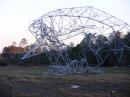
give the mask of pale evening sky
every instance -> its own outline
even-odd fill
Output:
[[[100,9],[114,16],[123,20],[129,24],[130,24],[130,0],[0,0],[0,52],[2,51],[3,47],[10,45],[11,43],[15,41],[18,45],[19,43],[19,42],[22,38],[26,38],[30,44],[35,42],[35,40],[34,38],[28,30],[29,23],[33,20],[48,12],[52,11],[56,9],[73,7],[92,6],[96,8]]]

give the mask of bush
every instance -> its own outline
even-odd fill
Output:
[[[2,59],[0,59],[0,66],[6,66],[8,64]]]
[[[23,60],[19,61],[19,65],[24,66],[32,66],[35,65],[33,66],[40,65],[49,65],[50,63],[50,61],[48,57],[45,53],[44,53],[34,56],[28,58]]]

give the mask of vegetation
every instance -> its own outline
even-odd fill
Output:
[[[101,66],[116,66],[118,61],[119,56],[120,58],[120,53],[116,53],[113,51],[109,51],[109,48],[115,48],[115,43],[116,45],[116,49],[121,49],[122,47],[122,43],[127,44],[125,45],[130,46],[130,33],[129,33],[125,36],[123,38],[120,36],[120,32],[118,32],[116,36],[111,35],[108,37],[101,35],[96,36],[95,40],[96,39],[97,40],[92,41],[93,39],[90,40],[89,37],[94,38],[95,36],[92,34],[87,34],[80,44],[76,44],[78,45],[74,46],[74,43],[71,43],[69,49],[68,48],[67,52],[72,60],[81,60],[85,55],[87,58],[89,63],[92,64],[97,64],[96,58],[94,52],[91,51],[88,45],[90,45],[89,43],[91,42],[91,46],[96,49],[97,48],[100,46],[101,48],[102,44],[104,46],[101,50],[101,54],[105,60]],[[55,61],[55,56],[51,56],[52,60],[49,60],[48,55],[48,53],[52,53],[52,52],[56,54],[58,52],[53,50],[44,52],[36,56],[34,56],[25,60],[22,61],[20,60],[23,55],[32,47],[28,45],[27,46],[27,41],[24,37],[20,42],[20,45],[18,46],[16,46],[16,42],[13,42],[12,45],[4,48],[3,51],[2,55],[5,61],[9,63],[6,64],[14,64],[19,63],[21,65],[25,64],[24,65],[41,64],[46,65],[51,64],[51,61]],[[125,56],[122,62],[118,63],[118,66],[128,66],[130,63],[130,53],[128,49],[123,49],[123,56]],[[59,56],[59,60],[64,63],[62,58],[60,57]],[[105,57],[108,56],[108,57],[106,60]],[[64,52],[63,55],[64,56],[65,56]],[[37,51],[41,52],[40,50]],[[87,53],[82,53],[85,52]]]
[[[4,83],[10,86],[11,86],[11,93],[12,97],[108,97],[129,97],[130,95],[130,88],[129,90],[130,84],[130,72],[129,68],[123,68],[119,67],[115,68],[108,67],[110,68],[101,68],[103,72],[99,74],[81,75],[75,74],[77,75],[70,75],[58,76],[46,75],[48,68],[47,66],[37,66],[33,67],[0,67],[0,80],[1,80],[5,81]],[[70,87],[73,85],[77,85],[80,87],[78,88],[74,88]],[[115,91],[113,95],[110,94],[112,93],[110,92]],[[6,87],[5,90],[6,92]],[[8,87],[7,90],[8,92]],[[2,81],[1,82],[2,85]]]
[[[39,65],[47,65],[51,64],[51,63],[47,55],[48,54],[42,53],[36,56],[31,57],[27,59],[19,61],[21,63],[18,63],[22,66],[30,66],[33,65],[31,66],[36,65],[34,66]]]
[[[8,64],[3,60],[5,59],[0,59],[0,66],[6,66]]]

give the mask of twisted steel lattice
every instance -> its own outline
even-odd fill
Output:
[[[22,59],[23,59],[42,53],[37,51],[38,48],[42,48],[42,52],[47,52],[48,50],[48,56],[53,65],[57,65],[59,66],[65,64],[69,67],[69,71],[70,69],[75,72],[79,71],[83,71],[84,66],[82,65],[85,64],[90,65],[87,60],[87,51],[91,51],[94,55],[97,62],[97,65],[101,65],[109,55],[110,53],[108,52],[112,51],[116,54],[118,53],[118,63],[122,62],[123,58],[124,58],[123,53],[124,48],[129,50],[129,48],[127,45],[120,41],[120,47],[119,45],[115,43],[114,49],[113,47],[109,47],[109,51],[107,49],[107,54],[106,54],[105,58],[102,54],[102,52],[106,52],[106,51],[103,51],[103,48],[107,45],[105,44],[110,44],[111,41],[114,36],[118,36],[119,34],[124,35],[129,31],[130,31],[130,27],[128,24],[121,20],[103,11],[90,6],[86,6],[88,7],[78,7],[70,8],[58,9],[48,13],[33,21],[33,22],[29,27],[29,31],[33,34],[36,39],[36,41],[30,50],[26,53]],[[70,57],[67,51],[69,49],[68,45],[70,42],[77,43],[81,43],[82,41],[82,48],[81,52],[82,54],[82,58],[80,55],[80,60],[72,59]],[[100,44],[95,44],[97,45],[95,48],[94,44],[98,36],[99,39],[100,37]],[[111,37],[106,42],[103,37],[99,36],[101,35],[108,37],[106,38]],[[55,51],[57,52],[55,54],[54,51]],[[61,63],[60,59],[61,60],[63,61]]]

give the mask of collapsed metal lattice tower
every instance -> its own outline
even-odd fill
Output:
[[[125,49],[129,50],[128,46],[122,42],[120,42],[121,46],[118,46],[116,43],[113,49],[113,47],[109,47],[109,51],[107,49],[107,52],[106,57],[102,56],[103,48],[107,45],[105,44],[110,44],[113,37],[118,36],[118,35],[123,36],[129,32],[130,31],[130,27],[128,24],[121,20],[103,11],[90,6],[86,6],[88,7],[80,7],[68,8],[58,9],[51,12],[49,12],[45,14],[39,18],[33,21],[33,22],[29,27],[29,31],[33,34],[36,39],[36,41],[30,50],[26,53],[22,59],[26,59],[26,58],[42,53],[37,51],[38,48],[42,48],[42,52],[47,52],[49,58],[53,65],[62,65],[64,64],[72,68],[73,67],[76,73],[76,68],[81,68],[80,70],[82,71],[84,63],[88,65],[86,54],[87,51],[91,51],[94,55],[95,56],[95,60],[97,60],[97,65],[101,65],[109,55],[110,50],[111,51],[115,53],[119,53],[120,57],[118,58],[120,63],[123,59],[123,49]],[[80,56],[80,60],[72,59],[70,57],[67,51],[69,48],[68,46],[72,41],[75,45],[82,42],[82,51],[81,49],[82,56]],[[97,38],[100,36],[100,44],[96,44],[95,42]],[[107,38],[109,37],[108,41],[105,41],[100,35],[106,36]],[[51,52],[52,50],[57,52],[58,53]],[[61,59],[64,62],[60,62]],[[94,44],[98,46],[93,46]],[[88,46],[86,48],[85,44],[86,45]]]

